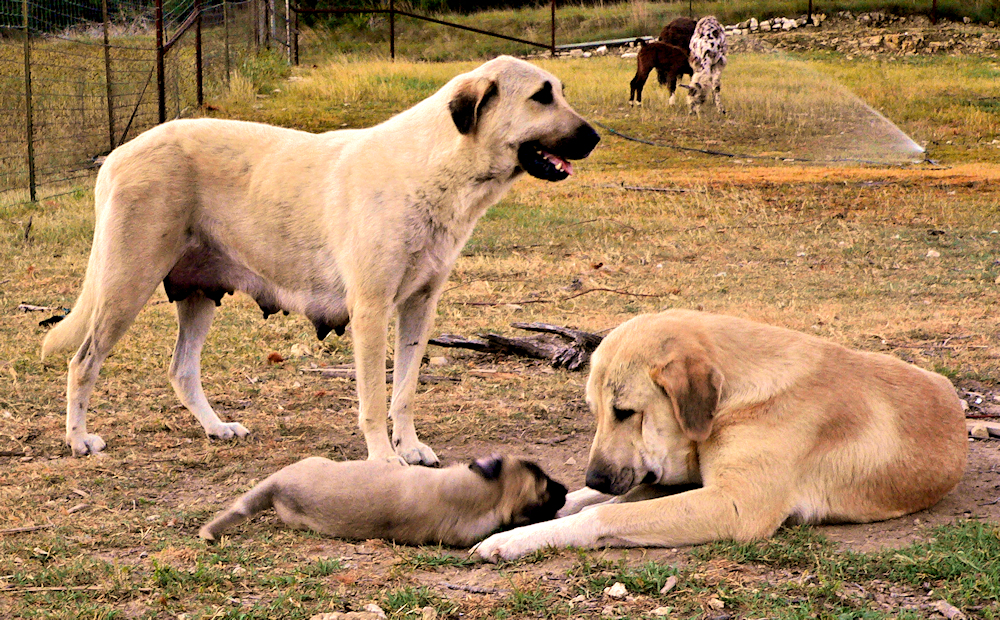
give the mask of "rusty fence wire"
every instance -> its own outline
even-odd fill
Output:
[[[266,0],[0,0],[0,205],[45,199],[78,189],[81,180],[94,174],[106,153],[161,121],[186,115],[200,104],[202,91],[212,95],[224,89],[230,73],[264,42],[260,33]],[[162,71],[156,69],[162,56]],[[159,8],[163,19],[156,20]]]

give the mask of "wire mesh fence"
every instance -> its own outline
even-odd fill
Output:
[[[202,91],[212,95],[224,88],[232,68],[265,44],[278,43],[260,35],[271,0],[0,0],[0,203],[15,203],[46,198],[77,189],[80,179],[95,174],[103,155],[161,121],[186,115],[199,105]],[[156,69],[162,57],[162,71]]]

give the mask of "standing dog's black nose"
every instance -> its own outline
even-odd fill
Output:
[[[572,140],[573,146],[570,152],[566,154],[568,159],[582,159],[588,156],[600,141],[600,136],[592,126],[584,122],[577,130]]]

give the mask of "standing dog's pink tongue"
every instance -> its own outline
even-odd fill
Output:
[[[541,150],[541,153],[548,161],[554,165],[556,169],[566,173],[568,175],[573,175],[573,168],[570,162],[552,154]]]

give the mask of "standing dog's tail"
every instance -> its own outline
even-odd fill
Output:
[[[227,509],[221,512],[211,521],[202,527],[199,531],[199,537],[211,543],[216,542],[223,532],[231,527],[249,519],[259,513],[272,507],[275,484],[272,475],[246,493],[237,500]]]
[[[51,355],[62,351],[78,349],[83,342],[89,329],[96,305],[96,288],[92,280],[97,270],[94,265],[96,258],[92,252],[80,294],[70,313],[52,327],[43,340],[41,351],[42,362]]]

